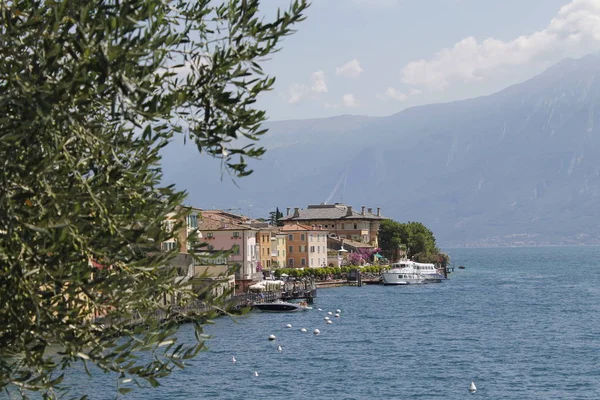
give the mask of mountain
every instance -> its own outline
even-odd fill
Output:
[[[344,116],[322,119],[272,122],[268,124],[270,130],[262,142],[268,150],[262,160],[251,163],[255,174],[234,183],[226,176],[221,179],[219,161],[199,156],[193,146],[172,143],[164,153],[164,168],[166,180],[188,190],[190,203],[203,208],[230,208],[255,217],[265,216],[276,208],[299,207],[322,202],[343,202],[354,206],[381,207],[383,215],[399,221],[420,221],[431,229],[442,246],[600,243],[598,224],[600,215],[600,55],[589,55],[580,59],[563,61],[528,81],[512,86],[492,95],[461,101],[415,107],[387,117]]]

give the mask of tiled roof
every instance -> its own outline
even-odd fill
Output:
[[[281,229],[281,232],[302,231],[325,231],[327,230],[316,228],[318,227],[314,227],[307,225],[297,223],[295,224],[284,225]]]
[[[212,230],[216,231],[223,230],[249,230],[253,229],[249,223],[245,223],[245,217],[216,210],[203,210],[198,222],[198,229],[201,231],[208,231]]]
[[[376,220],[383,220],[384,218],[366,210],[364,214],[362,214],[362,210],[351,209],[351,215],[348,215],[348,206],[341,204],[335,204],[329,205],[310,205],[305,209],[298,209],[299,216],[294,217],[294,210],[291,210],[290,215],[282,217],[281,220],[286,221],[318,220],[336,220],[353,219]]]

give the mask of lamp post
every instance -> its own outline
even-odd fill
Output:
[[[341,267],[341,263],[343,258],[343,254],[348,252],[348,251],[344,249],[343,244],[343,240],[342,243],[340,250],[338,252],[338,267]]]

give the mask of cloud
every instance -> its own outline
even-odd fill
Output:
[[[396,89],[392,87],[388,87],[384,93],[376,96],[379,98],[385,100],[392,100],[402,102],[406,101],[410,96],[414,96],[422,93],[421,89],[411,88],[407,93],[401,92]]]
[[[401,101],[405,101],[408,97],[408,95],[398,91],[394,88],[392,87],[388,87],[384,93],[384,97],[392,100]]]
[[[360,67],[360,63],[357,59],[353,59],[345,64],[341,67],[336,67],[336,76],[340,76],[350,78],[355,78],[359,77],[364,70]]]
[[[288,91],[289,95],[288,99],[288,103],[294,104],[300,101],[305,98],[309,97],[313,97],[317,94],[321,93],[325,93],[328,91],[325,76],[324,71],[320,70],[311,74],[311,84],[309,85],[299,84],[295,83],[289,86]]]
[[[574,0],[563,6],[545,29],[507,41],[489,38],[479,42],[473,37],[464,38],[452,47],[441,50],[430,60],[420,60],[411,62],[404,67],[401,72],[402,81],[406,84],[413,85],[433,90],[442,90],[457,82],[474,82],[486,80],[502,69],[538,63],[546,67],[566,57],[577,55],[596,49],[600,46],[600,0]]]
[[[353,94],[344,94],[342,98],[342,103],[344,107],[349,108],[353,108],[358,106],[358,102]]]

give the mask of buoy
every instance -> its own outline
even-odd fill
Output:
[[[333,313],[332,312],[328,312],[328,315],[332,315]]]
[[[277,349],[280,353],[282,351],[282,347],[280,344]]]
[[[327,324],[331,324],[334,323],[330,320],[327,320],[326,322]]]
[[[316,335],[319,335],[320,334],[320,330],[318,329],[314,329],[313,333]]]
[[[324,320],[326,321],[330,320],[330,318],[326,316],[325,318],[324,316]]]
[[[234,355],[232,358],[232,363],[236,363],[237,360],[236,359]]]
[[[471,382],[470,387],[469,385],[469,390],[471,393],[475,393],[477,390],[476,386],[475,386],[474,382]]]
[[[338,309],[336,311],[338,314],[342,312],[340,311],[342,310]]]
[[[301,328],[300,331],[303,332],[307,332],[307,329],[305,328]]]
[[[318,311],[322,311],[322,309],[320,308],[318,308]]]
[[[258,377],[259,375],[257,371],[255,371],[254,374],[255,377]]]
[[[338,313],[334,315],[337,319],[338,318],[340,317],[340,314]]]
[[[287,324],[286,327],[287,328],[292,328],[292,325],[291,324]]]
[[[270,335],[269,335],[268,339],[272,341],[272,340],[276,340],[276,336],[272,334]]]

